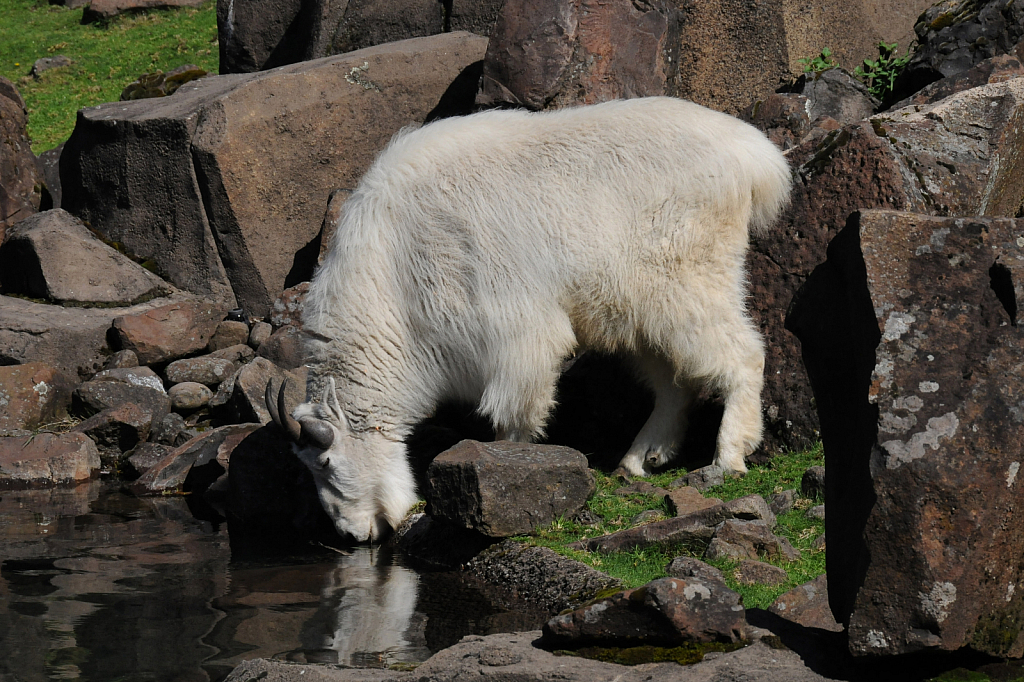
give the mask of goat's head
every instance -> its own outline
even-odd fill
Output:
[[[275,393],[272,383],[268,383],[265,396],[268,409],[274,422],[281,426],[293,440],[293,451],[312,473],[321,503],[340,534],[350,535],[358,542],[372,542],[380,538],[401,521],[416,500],[415,487],[402,442],[390,440],[378,431],[354,432],[339,404],[332,377],[328,383],[319,402],[303,402],[290,413],[285,404],[286,383]]]

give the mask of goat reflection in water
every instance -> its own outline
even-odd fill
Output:
[[[300,636],[303,651],[297,652],[307,662],[330,663],[362,667],[383,667],[394,661],[423,661],[431,655],[423,640],[423,617],[416,618],[415,609],[418,597],[419,577],[415,572],[403,566],[393,564],[387,555],[380,555],[368,549],[361,549],[348,556],[339,557],[337,567],[325,574],[319,610],[306,624]]]

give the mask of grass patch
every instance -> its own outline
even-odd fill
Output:
[[[46,0],[0,0],[0,74],[14,82],[25,101],[29,116],[28,128],[33,150],[37,154],[58,145],[69,136],[74,127],[77,109],[118,100],[122,90],[142,73],[169,70],[189,62],[211,73],[217,73],[219,62],[217,39],[215,2],[210,0],[199,9],[154,10],[117,17],[108,22],[80,25],[82,9],[70,10],[63,6],[47,4]],[[45,72],[37,79],[27,75],[36,59],[58,55],[67,56],[73,64]]]
[[[615,492],[625,484],[617,478],[597,471],[597,490],[585,507],[597,520],[597,525],[588,526],[563,518],[529,536],[521,536],[515,539],[529,544],[548,547],[561,554],[580,561],[620,579],[628,587],[637,587],[665,575],[666,566],[674,557],[684,554],[703,559],[703,547],[652,547],[619,553],[603,554],[568,549],[569,544],[631,527],[633,519],[644,510],[655,509],[669,516],[665,500],[656,496],[642,494],[620,495]],[[825,573],[825,551],[812,548],[813,541],[824,532],[824,522],[805,517],[806,509],[820,501],[800,498],[795,509],[777,517],[776,534],[786,538],[802,553],[801,559],[795,562],[761,559],[786,570],[789,578],[782,586],[740,585],[735,578],[736,562],[718,560],[709,562],[724,572],[728,586],[743,596],[747,608],[766,608],[781,594]],[[821,444],[809,450],[778,455],[765,465],[753,466],[745,477],[726,480],[724,484],[704,491],[705,496],[719,498],[725,501],[752,494],[759,494],[767,498],[786,489],[798,489],[804,472],[809,467],[825,463]],[[664,487],[686,473],[686,469],[674,469],[646,479],[654,485]]]

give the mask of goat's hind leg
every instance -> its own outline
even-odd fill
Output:
[[[635,476],[645,476],[653,469],[666,464],[677,456],[687,429],[687,414],[695,394],[693,387],[686,381],[677,382],[676,373],[671,363],[653,353],[647,353],[639,358],[637,363],[641,376],[655,394],[654,409],[620,463],[620,467]]]

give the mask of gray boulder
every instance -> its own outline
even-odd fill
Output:
[[[553,521],[561,515],[570,515],[582,507],[595,489],[594,476],[587,467],[586,456],[567,447],[517,443],[502,441],[487,443],[465,440],[437,457],[429,466],[424,492],[429,515],[462,527],[471,528],[491,537],[505,537],[530,532]]]
[[[186,382],[198,383],[210,387],[215,387],[232,376],[237,371],[233,362],[225,358],[218,358],[207,356],[180,359],[170,363],[163,372],[169,383],[174,384]]]
[[[92,380],[80,384],[72,393],[71,412],[77,416],[85,418],[111,408],[115,408],[127,403],[134,403],[148,411],[152,416],[152,420],[159,421],[170,409],[170,401],[166,393],[149,387],[108,380]]]

